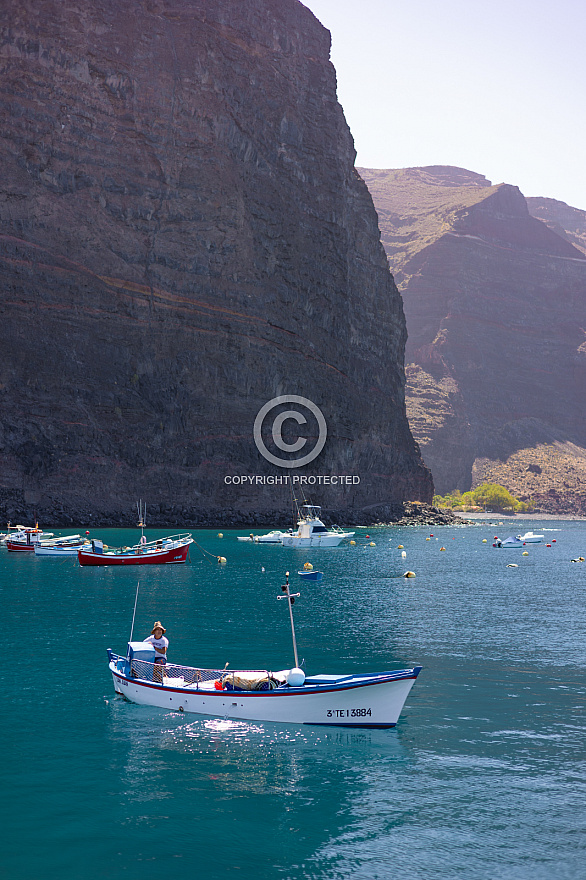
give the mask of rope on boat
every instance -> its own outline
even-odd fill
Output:
[[[225,562],[225,557],[213,554],[205,549],[193,538],[193,542],[198,548],[204,557],[209,561],[215,560],[216,563],[220,563]]]

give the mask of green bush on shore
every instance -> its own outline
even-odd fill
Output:
[[[444,496],[435,495],[433,499],[433,505],[437,507],[445,507],[455,510],[471,511],[475,509],[501,511],[527,512],[531,509],[531,505],[517,499],[504,487],[498,484],[485,483],[472,490],[464,493],[457,490]]]

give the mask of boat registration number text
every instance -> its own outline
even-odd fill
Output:
[[[360,717],[372,716],[372,712],[370,708],[356,708],[354,709],[331,709],[327,710],[327,718],[333,718]]]

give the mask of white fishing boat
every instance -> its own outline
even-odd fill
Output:
[[[132,641],[132,629],[126,656],[121,656],[108,649],[109,667],[116,692],[132,702],[164,709],[207,716],[245,720],[347,727],[390,728],[396,725],[408,695],[422,668],[418,666],[400,670],[344,674],[319,674],[308,676],[299,668],[292,609],[292,604],[300,594],[290,592],[288,578],[278,598],[287,600],[292,631],[295,665],[292,669],[280,670],[209,669],[168,663],[163,666],[154,663],[155,651],[150,643]]]
[[[62,543],[46,543],[42,542],[35,545],[34,550],[36,556],[50,556],[59,557],[72,556],[77,557],[79,550],[90,549],[92,545],[88,542],[77,541],[77,542],[70,541]]]
[[[543,541],[545,535],[536,534],[530,531],[522,535],[517,535],[516,538],[524,543],[539,543]]]
[[[354,532],[345,532],[336,526],[330,528],[326,527],[320,518],[321,512],[321,507],[316,505],[304,504],[301,508],[297,531],[283,536],[281,542],[284,547],[302,548],[315,547],[334,547],[339,545],[342,541],[353,537]]]

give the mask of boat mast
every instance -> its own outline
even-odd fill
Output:
[[[129,642],[132,642],[133,633],[137,603],[138,598],[139,588],[140,581],[138,581],[135,599],[133,615]],[[127,652],[130,653],[130,647]]]
[[[146,525],[146,502],[143,506],[141,499],[137,504],[138,516],[139,520],[137,525],[141,530],[141,539],[144,538],[144,529]],[[142,539],[140,543],[143,543]]]
[[[290,486],[292,504],[293,512],[293,521],[294,525],[300,521],[301,517],[301,510],[299,502],[294,492],[292,484]]]
[[[287,599],[290,617],[292,636],[295,664],[295,668],[299,668],[296,640],[292,610],[292,606],[296,598],[300,597],[300,593],[291,594],[289,588],[289,572],[286,572],[286,584],[281,586],[281,590],[286,595],[278,595],[277,600]]]

